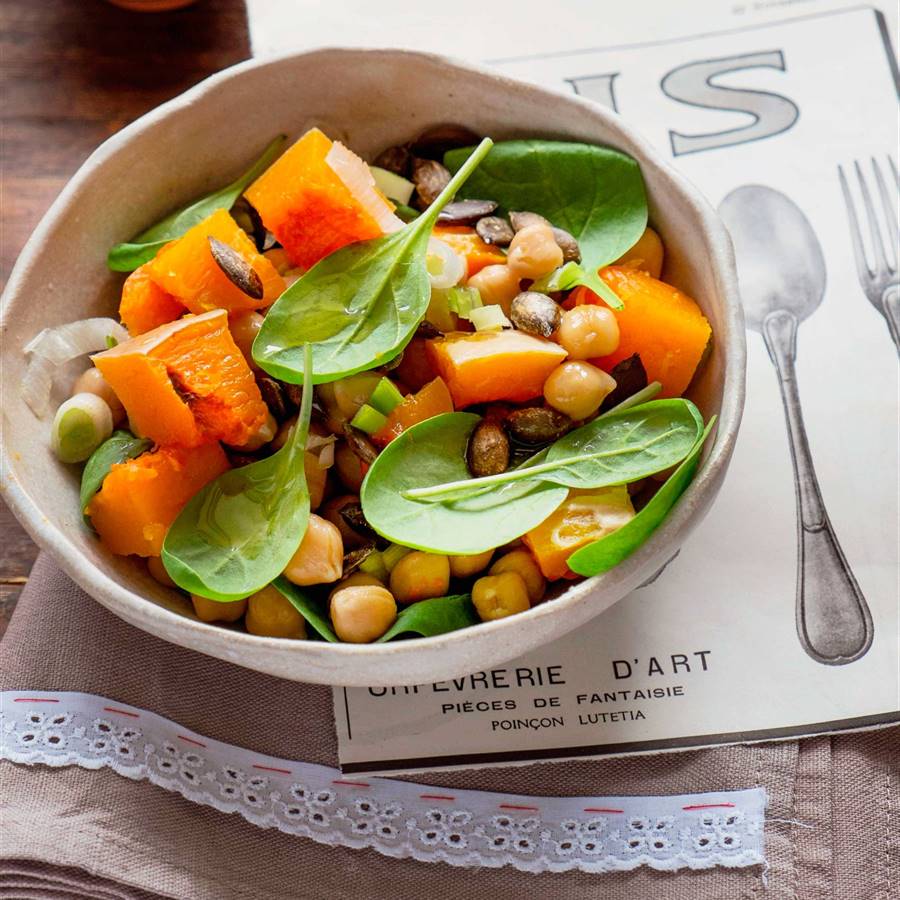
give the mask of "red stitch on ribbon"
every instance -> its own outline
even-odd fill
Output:
[[[440,800],[455,801],[455,797],[447,795],[422,794],[418,796],[421,799],[429,799]]]
[[[181,735],[176,735],[177,738],[185,742],[204,748],[206,748],[206,744],[191,738]]]
[[[61,702],[57,699],[45,698],[29,698],[15,698],[13,702],[46,702],[57,703]]]
[[[624,813],[624,809],[606,808],[584,808],[583,810],[584,812],[605,813]]]
[[[269,771],[288,775],[292,774],[290,770],[256,764],[252,764],[252,768],[265,771]]]
[[[682,807],[682,809],[686,811],[697,810],[712,808],[732,808],[736,805],[732,803],[720,803],[718,804],[713,804],[691,805]]]
[[[111,707],[103,707],[103,711],[123,715],[134,718],[140,718],[139,714]]]
[[[358,787],[363,787],[367,788],[370,787],[370,784],[366,783],[355,782],[343,780],[332,780],[332,784],[343,785]]]
[[[539,807],[517,805],[507,804],[500,804],[498,808],[504,809],[527,810],[534,811],[538,811]]]

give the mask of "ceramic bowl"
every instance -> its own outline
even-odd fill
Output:
[[[708,510],[725,476],[740,421],[744,392],[745,344],[731,246],[723,224],[703,197],[618,116],[575,96],[566,96],[437,56],[392,50],[325,49],[262,61],[250,61],[217,74],[117,133],[91,155],[49,210],[24,249],[9,280],[2,307],[2,364],[4,387],[2,453],[5,499],[32,536],[80,586],[122,619],[161,638],[240,665],[289,679],[344,685],[426,683],[497,665],[575,629],[626,596],[668,561]],[[114,315],[122,278],[105,269],[106,250],[189,199],[227,182],[279,131],[296,137],[314,123],[364,156],[413,137],[430,124],[460,122],[497,140],[534,135],[609,145],[629,153],[640,162],[650,198],[650,217],[667,246],[666,278],[697,299],[711,322],[715,337],[711,356],[689,394],[706,416],[718,414],[718,427],[698,474],[675,509],[647,543],[611,572],[572,586],[563,596],[518,616],[438,637],[377,645],[334,644],[259,637],[198,621],[181,595],[157,584],[135,560],[111,556],[82,524],[78,508],[79,468],[60,465],[49,450],[49,420],[37,420],[15,391],[24,371],[23,346],[41,329],[89,316]]]

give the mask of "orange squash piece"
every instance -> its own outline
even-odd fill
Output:
[[[199,314],[218,308],[234,311],[264,307],[273,303],[285,289],[285,282],[270,260],[257,252],[255,245],[226,210],[218,210],[177,239],[164,246],[146,266],[152,279],[161,289],[177,298],[189,311]],[[263,298],[256,299],[245,293],[232,282],[214,260],[208,238],[213,237],[235,250],[254,270],[261,280],[263,288]]]
[[[499,332],[451,333],[429,342],[428,349],[433,365],[448,386],[454,405],[458,409],[477,403],[499,400],[523,402],[540,396],[547,376],[566,356],[566,352],[558,344],[518,331],[508,330]]]
[[[626,485],[618,485],[607,488],[570,490],[568,497],[548,518],[523,536],[523,540],[533,554],[545,578],[549,580],[578,577],[568,568],[567,559],[578,549],[601,538],[623,526],[634,517],[635,513]]]
[[[93,526],[108,549],[119,555],[159,556],[166,533],[186,503],[205,485],[228,469],[230,465],[219,443],[207,443],[194,448],[164,447],[143,454],[134,459],[113,465],[103,482],[101,489],[91,500],[86,509]]]
[[[380,446],[384,446],[407,429],[418,423],[434,416],[454,411],[454,405],[449,391],[444,381],[438,376],[415,394],[409,396],[388,414],[386,425],[370,436],[373,442]]]
[[[609,372],[617,363],[637,353],[640,357],[650,381],[659,381],[662,385],[661,397],[679,397],[687,389],[702,358],[712,333],[710,325],[695,301],[674,287],[656,279],[645,272],[622,267],[608,267],[601,270],[600,275],[622,300],[624,308],[615,312],[620,332],[620,343],[614,354],[590,361]],[[575,304],[603,302],[586,288],[578,288],[573,294]]]
[[[246,197],[259,213],[267,229],[277,237],[295,266],[309,267],[336,250],[348,244],[381,236],[383,232],[377,221],[325,161],[333,142],[316,127],[307,132],[253,183],[246,192]],[[387,211],[393,209],[385,198],[378,192]]]
[[[230,334],[225,310],[215,310],[199,316],[188,316],[131,339],[93,357],[93,361],[122,402],[136,431],[162,445],[193,446],[214,438],[240,447],[265,424],[268,412],[252,373]]]
[[[506,256],[498,247],[484,242],[473,228],[465,226],[438,226],[433,229],[433,236],[443,241],[467,261],[467,277],[470,277],[489,265],[505,264]]]
[[[123,286],[119,310],[119,317],[131,336],[135,336],[177,319],[186,311],[184,305],[176,298],[162,289],[153,281],[146,264],[131,272]]]
[[[616,261],[611,265],[638,269],[647,273],[658,280],[661,276],[664,259],[664,247],[661,239],[656,231],[648,225],[638,241]]]

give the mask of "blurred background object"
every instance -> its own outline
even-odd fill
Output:
[[[118,0],[119,6],[164,10],[153,16],[142,16],[100,0],[5,0],[0,6],[0,64],[4,97],[0,113],[2,182],[0,186],[0,287],[4,286],[16,257],[36,224],[77,168],[102,141],[149,110],[189,88],[207,76],[250,56],[244,0]],[[0,636],[4,631],[14,604],[28,577],[37,549],[0,500],[0,528],[4,550],[0,558]]]

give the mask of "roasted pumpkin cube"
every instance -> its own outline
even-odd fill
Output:
[[[147,263],[130,273],[123,286],[119,310],[119,317],[131,336],[136,336],[177,319],[186,312],[185,306],[176,298],[157,285],[150,276]]]
[[[133,427],[141,434],[162,445],[194,446],[212,439],[238,446],[245,444],[266,422],[268,411],[249,366],[234,342],[228,327],[227,312],[215,310],[198,316],[188,316],[140,335],[92,357],[94,363],[123,403]]]
[[[105,546],[114,553],[120,555],[159,556],[166,533],[186,503],[204,486],[229,468],[228,461],[220,445],[213,442],[191,448],[179,447],[163,447],[112,466],[99,491],[88,504],[87,514]]]
[[[164,291],[175,297],[190,311],[198,314],[218,308],[234,311],[265,307],[273,303],[285,289],[285,282],[269,259],[257,252],[255,245],[226,210],[218,210],[188,231],[181,237],[164,246],[146,266],[153,281]],[[261,282],[262,296],[256,298],[238,286],[217,262],[210,245],[211,237],[235,251],[245,265],[250,267]]]
[[[466,226],[436,226],[433,231],[434,237],[446,243],[449,247],[466,260],[467,266],[467,277],[470,277],[489,265],[506,264],[506,254],[496,246],[484,242],[474,229]]]
[[[454,411],[453,401],[446,385],[441,378],[435,378],[416,393],[408,396],[388,414],[386,423],[370,437],[378,446],[384,446],[404,431],[429,418]]]

